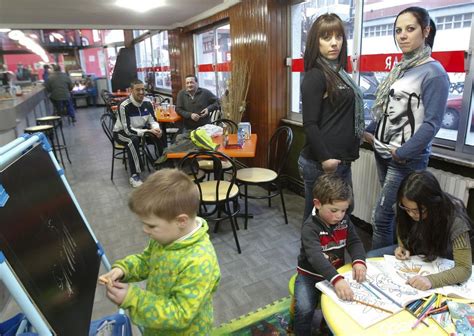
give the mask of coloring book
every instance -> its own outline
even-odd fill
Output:
[[[367,261],[367,280],[363,283],[358,283],[352,279],[352,271],[342,274],[353,290],[355,299],[384,309],[393,313],[389,313],[379,309],[352,301],[343,301],[338,298],[333,286],[327,281],[322,281],[316,284],[317,288],[327,295],[351,317],[355,321],[364,328],[366,328],[404,309],[406,305],[416,300],[430,295],[431,291],[419,291],[408,285],[393,282],[390,275],[385,272],[384,261]]]
[[[413,256],[406,260],[398,260],[394,257],[396,256],[386,255],[384,257],[386,272],[390,274],[394,282],[399,283],[405,283],[407,279],[413,276],[418,275],[426,276],[427,275],[438,273],[448,270],[454,267],[454,262],[455,261],[443,258],[438,258],[431,262],[426,262],[419,256]],[[445,286],[431,290],[437,293],[450,297],[467,299],[474,301],[474,278],[472,275],[466,282],[456,285]]]
[[[427,297],[434,293],[438,293],[451,297],[474,299],[474,281],[473,276],[463,284],[422,291],[416,289],[406,284],[406,280],[410,277],[418,274],[425,275],[441,272],[454,266],[454,262],[450,260],[439,258],[431,262],[425,262],[419,256],[412,256],[409,260],[403,261],[398,260],[393,256],[385,256],[384,260],[372,261],[367,261],[367,281],[359,283],[352,279],[352,270],[342,274],[354,293],[355,299],[370,304],[364,305],[359,303],[340,300],[337,296],[332,285],[327,281],[322,281],[316,284],[316,287],[329,297],[362,327],[366,328],[392,315],[388,312],[397,313],[410,303],[421,298]]]

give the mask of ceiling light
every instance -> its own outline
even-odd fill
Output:
[[[19,40],[24,37],[24,33],[22,31],[18,30],[13,30],[8,33],[8,37],[13,40]]]
[[[133,10],[140,13],[143,13],[152,9],[165,5],[165,0],[141,0],[138,2],[127,0],[116,0],[115,5],[131,10]]]

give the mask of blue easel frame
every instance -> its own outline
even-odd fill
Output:
[[[60,177],[93,239],[97,246],[97,252],[101,258],[101,262],[107,270],[111,270],[111,265],[95,235],[80,206],[64,174],[64,170],[59,165],[52,151],[51,146],[43,133],[36,133],[31,135],[25,134],[4,146],[0,147],[0,166],[10,163],[23,155],[33,146],[39,144],[49,155]],[[33,303],[10,267],[2,251],[0,251],[0,279],[4,284],[26,316],[28,320],[32,325],[40,336],[48,336],[53,335],[43,316],[38,310]],[[6,191],[0,183],[0,207],[4,206],[8,201],[9,196],[7,189]]]

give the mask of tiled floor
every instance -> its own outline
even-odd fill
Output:
[[[212,241],[216,249],[222,273],[221,284],[214,298],[215,316],[215,326],[264,306],[276,300],[288,295],[288,281],[295,270],[300,241],[299,231],[304,204],[303,198],[291,192],[285,192],[285,197],[289,221],[289,225],[285,224],[279,200],[275,198],[272,209],[267,207],[266,201],[250,200],[250,211],[256,216],[250,220],[248,230],[241,229],[238,234],[243,254],[237,253],[229,223],[223,222],[218,233],[210,233]],[[116,161],[114,181],[110,181],[111,146],[101,128],[99,120],[104,108],[86,108],[77,110],[77,125],[66,126],[64,130],[72,162],[66,165],[66,176],[96,236],[103,246],[106,254],[110,261],[141,251],[147,242],[147,238],[143,232],[139,220],[127,209],[127,201],[131,189],[128,183],[128,175],[120,162]],[[117,312],[117,307],[106,298],[103,287],[97,287],[93,311],[93,319]],[[5,310],[3,316],[9,316],[16,309],[12,302]]]

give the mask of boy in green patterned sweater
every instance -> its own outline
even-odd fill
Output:
[[[129,201],[129,207],[143,221],[143,230],[151,239],[148,245],[142,253],[129,256],[112,264],[112,270],[99,278],[99,283],[106,285],[108,298],[122,308],[129,310],[129,315],[134,323],[144,328],[144,336],[155,335],[209,335],[213,325],[213,312],[212,295],[216,291],[220,278],[220,271],[215,251],[207,233],[208,226],[205,220],[196,216],[200,200],[198,188],[187,175],[177,169],[163,169],[150,176],[141,186],[134,190]],[[136,285],[128,283],[148,280],[145,291]]]

